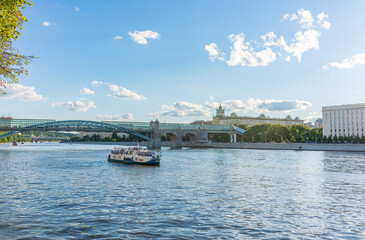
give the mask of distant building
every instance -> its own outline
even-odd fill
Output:
[[[311,122],[304,123],[304,126],[306,126],[312,129],[316,127],[315,126],[312,122]]]
[[[113,133],[111,132],[79,132],[79,138],[83,138],[83,137],[87,136],[91,137],[95,135],[99,135],[102,138],[106,138],[110,136],[111,137]],[[117,137],[118,136],[122,138],[124,135],[127,138],[129,135],[130,134],[122,133],[117,133]]]
[[[354,104],[331,106],[326,106],[322,107],[323,129],[323,136],[357,136],[361,137],[365,135],[364,129],[365,123],[365,103],[360,104]]]
[[[253,117],[239,116],[235,113],[233,113],[229,116],[226,116],[224,110],[220,104],[218,109],[216,109],[216,114],[213,118],[213,124],[218,125],[229,125],[234,124],[241,125],[246,124],[250,127],[261,124],[279,124],[287,126],[290,126],[296,124],[303,125],[304,121],[305,120],[300,120],[297,116],[294,120],[289,116],[283,119],[279,118],[271,118],[267,117],[263,114],[262,114],[258,117]]]
[[[47,119],[18,119],[10,117],[0,117],[0,126],[3,127],[10,127],[8,128],[17,127],[26,127],[39,124],[50,122],[55,122],[55,120]]]
[[[322,118],[317,118],[319,119],[315,120],[314,124],[315,128],[322,128],[323,126],[322,122]]]

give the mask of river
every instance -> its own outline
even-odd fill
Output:
[[[120,239],[124,238],[139,239],[245,239],[249,238],[258,239],[296,238],[305,239],[321,238],[326,239],[365,239],[365,154],[345,152],[245,150],[209,149],[188,149],[178,150],[162,149],[161,167],[134,166],[107,162],[107,156],[113,146],[103,145],[74,145],[53,143],[35,144],[27,143],[16,147],[5,144],[0,145],[0,239]]]

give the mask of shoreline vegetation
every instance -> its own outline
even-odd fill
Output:
[[[341,143],[345,144],[350,143],[354,143],[365,144],[365,136],[338,136],[336,135],[327,137],[323,135],[323,128],[310,128],[304,125],[298,125],[286,126],[279,124],[263,124],[250,127],[246,125],[236,125],[245,130],[242,136],[237,134],[237,142],[254,143],[313,143]],[[115,132],[110,137],[103,138],[98,135],[88,136],[81,138],[78,136],[71,137],[69,141],[72,142],[135,142],[139,140],[138,137],[132,136],[132,135],[120,137]],[[223,133],[218,134],[209,134],[208,140],[214,143],[230,143],[230,135]],[[161,142],[169,142],[171,138],[167,135],[161,135]],[[183,136],[183,142],[188,142],[191,140],[189,136]]]
[[[250,127],[246,125],[238,125],[238,127],[247,130],[241,135],[237,135],[237,142],[246,143],[301,143],[336,144],[365,144],[365,136],[337,136],[337,135],[326,137],[328,136],[323,136],[323,128],[310,128],[304,125],[298,125],[286,126],[278,124],[273,125],[269,124],[263,124]],[[111,136],[103,138],[98,135],[89,136],[87,135],[82,138],[75,134],[48,132],[37,132],[33,133],[23,133],[41,138],[54,137],[63,138],[62,142],[101,142],[115,143],[122,142],[136,142],[141,140],[137,137],[132,135],[120,137],[115,131]],[[230,143],[230,138],[229,134],[223,133],[218,134],[214,133],[208,135],[209,142],[216,143]],[[30,142],[32,139],[19,135],[13,135],[0,139],[0,143],[17,142]],[[161,135],[161,142],[170,142],[170,135]],[[190,142],[190,136],[183,136],[182,138],[183,142]],[[5,133],[7,132],[0,132],[0,135]]]

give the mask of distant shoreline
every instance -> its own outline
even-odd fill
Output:
[[[330,151],[353,152],[365,152],[365,144],[333,144],[311,143],[219,143],[213,142],[215,143],[203,144],[190,144],[184,145],[185,147],[198,148],[209,148],[232,149],[244,149],[265,150],[284,150],[307,151]]]

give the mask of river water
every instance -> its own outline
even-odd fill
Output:
[[[107,156],[113,145],[24,144],[13,147],[9,145],[0,145],[0,239],[122,239],[126,238],[137,239],[279,239],[311,239],[315,238],[328,239],[365,239],[365,154],[339,152],[276,151],[204,149],[162,150],[161,167],[134,166],[107,162]]]

